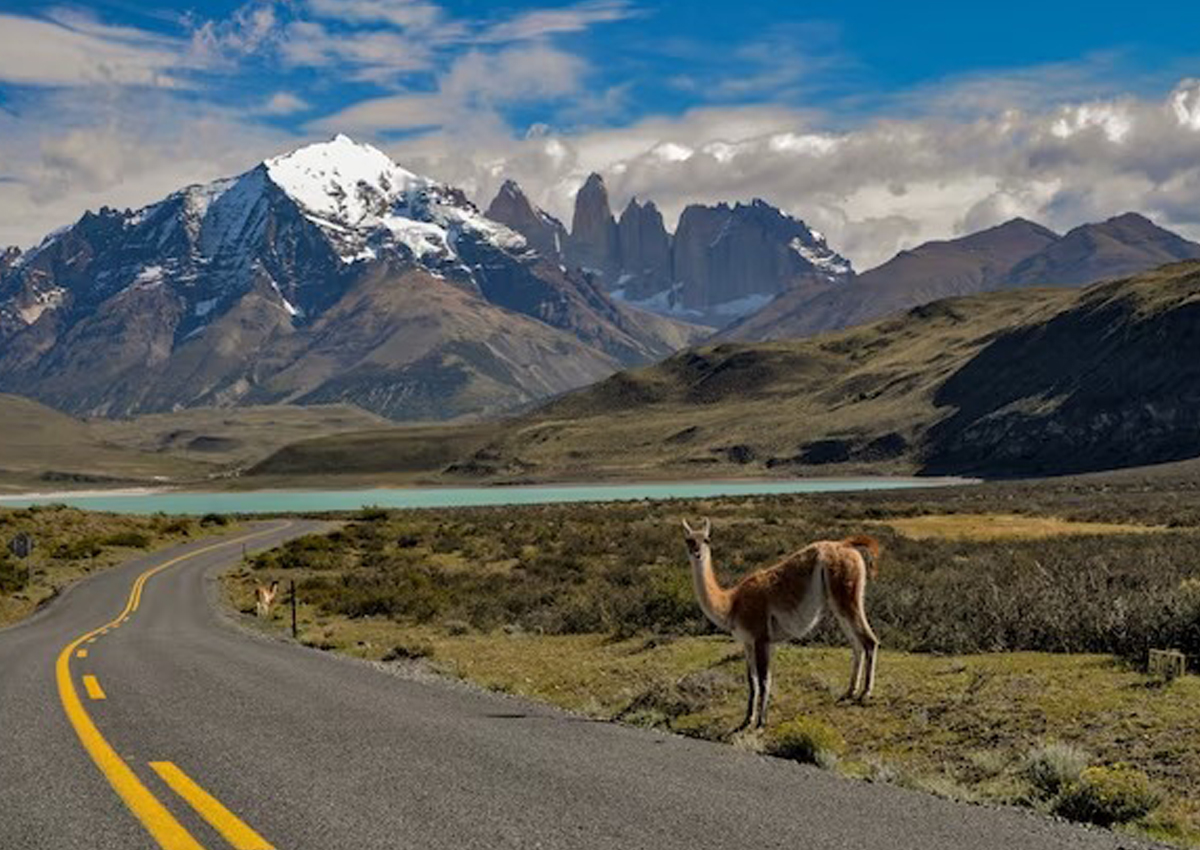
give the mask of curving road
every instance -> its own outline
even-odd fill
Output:
[[[1109,833],[1078,828],[1020,811],[963,806],[889,786],[869,785],[724,746],[583,720],[543,707],[437,680],[407,678],[280,641],[249,637],[216,614],[210,603],[214,573],[238,560],[242,544],[260,548],[315,529],[316,523],[277,521],[137,559],[79,584],[39,616],[0,634],[0,849],[61,850],[368,848],[756,848],[966,850],[977,848],[1107,848],[1146,846]]]

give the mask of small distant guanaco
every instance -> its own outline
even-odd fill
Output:
[[[261,584],[256,585],[256,613],[259,618],[269,618],[271,608],[278,592],[279,581],[272,581],[269,588]]]

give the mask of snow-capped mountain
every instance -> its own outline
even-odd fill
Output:
[[[346,399],[399,419],[425,418],[504,409],[596,379],[621,365],[650,361],[693,339],[697,331],[617,305],[583,275],[570,272],[531,249],[522,235],[481,214],[459,190],[404,170],[377,149],[342,136],[265,161],[238,177],[187,187],[141,210],[87,212],[75,225],[50,235],[34,250],[0,259],[0,388],[33,396],[72,412],[119,415],[191,405]]]

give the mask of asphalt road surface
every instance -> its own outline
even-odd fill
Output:
[[[407,677],[279,640],[251,636],[213,610],[214,575],[241,557],[241,547],[262,548],[314,529],[314,523],[280,520],[144,557],[80,583],[35,618],[0,633],[0,850],[298,848],[657,848],[960,850],[979,848],[1107,848],[1144,846],[1125,837],[1056,822],[1029,812],[961,805],[897,788],[841,779],[833,774],[715,744],[584,720],[548,708],[427,677]]]

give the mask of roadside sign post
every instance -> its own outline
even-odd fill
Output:
[[[290,582],[290,597],[291,619],[291,627],[293,639],[298,638],[297,627],[297,613],[296,584],[294,578]]]

